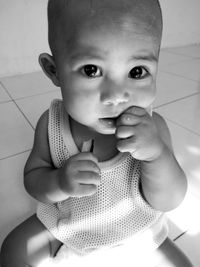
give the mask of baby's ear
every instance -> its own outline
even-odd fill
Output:
[[[42,68],[43,72],[47,75],[46,76],[50,78],[54,84],[54,85],[59,87],[60,85],[57,73],[56,66],[54,60],[52,56],[46,53],[41,53],[39,57],[39,63]]]

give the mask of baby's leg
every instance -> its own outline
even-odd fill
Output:
[[[192,264],[183,252],[168,238],[167,238],[160,247],[156,250],[155,254],[156,258],[156,263],[155,267],[194,267]]]
[[[23,267],[27,266],[34,267],[38,265],[42,260],[47,259],[54,256],[58,250],[61,245],[61,242],[55,239],[51,234],[38,219],[35,214],[21,224],[10,233],[5,240],[3,244],[1,249],[0,260],[1,267]]]

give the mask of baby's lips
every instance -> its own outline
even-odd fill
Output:
[[[105,117],[107,118],[102,118],[98,120],[103,124],[101,125],[103,125],[107,128],[111,128],[109,129],[115,128],[116,124],[116,118],[112,117]]]

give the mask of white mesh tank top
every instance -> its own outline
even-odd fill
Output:
[[[99,163],[101,171],[101,183],[98,187],[97,193],[91,196],[83,197],[79,198],[71,197],[64,201],[54,204],[39,203],[37,211],[37,216],[41,221],[54,236],[68,247],[80,254],[84,254],[93,250],[117,245],[131,239],[133,242],[140,239],[153,250],[157,248],[167,237],[167,228],[164,220],[163,213],[155,210],[142,198],[139,188],[140,172],[140,162],[136,160],[128,153],[120,153],[115,157],[108,161]],[[80,153],[71,135],[68,117],[65,111],[61,100],[54,100],[51,104],[49,111],[49,121],[48,128],[49,142],[52,160],[56,168],[61,167],[69,157],[75,154]]]

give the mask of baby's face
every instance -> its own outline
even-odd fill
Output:
[[[91,15],[74,23],[71,32],[67,26],[63,28],[63,36],[66,35],[70,41],[62,42],[62,50],[57,54],[56,62],[63,99],[66,111],[76,121],[97,132],[104,134],[114,134],[115,130],[115,118],[132,106],[138,106],[143,108],[147,108],[151,105],[155,98],[156,90],[156,83],[157,63],[159,51],[160,40],[156,35],[152,34],[150,29],[143,23],[130,17],[120,17],[116,12],[111,15],[107,16],[99,12],[95,16]]]

